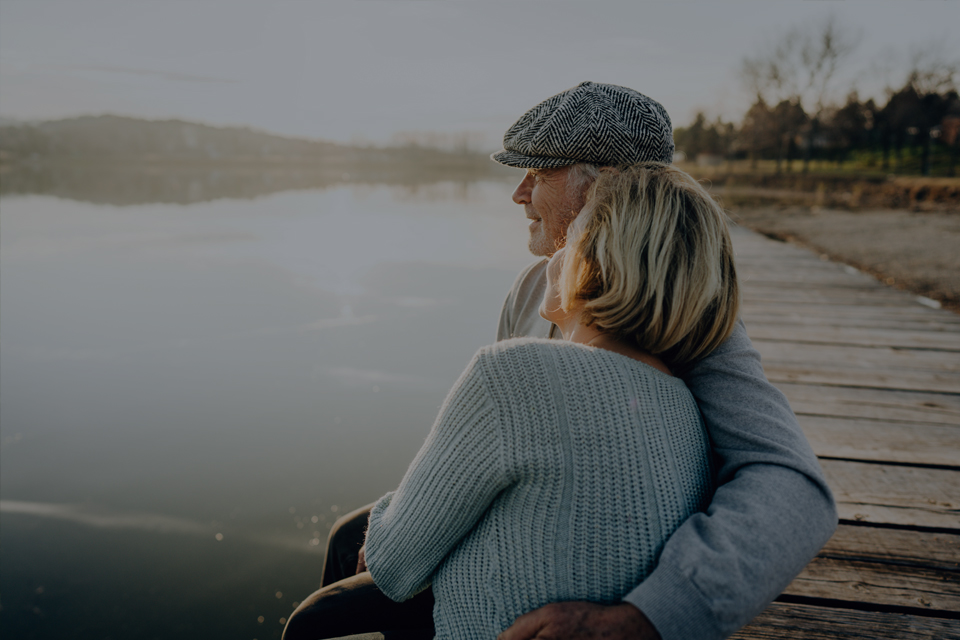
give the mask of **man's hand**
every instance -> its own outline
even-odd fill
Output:
[[[367,566],[365,560],[365,545],[360,548],[358,556],[358,560],[355,574],[359,574],[367,570]]]
[[[587,640],[602,638],[606,640],[660,640],[660,635],[642,612],[631,604],[625,603],[608,606],[584,602],[563,602],[547,605],[517,618],[513,625],[499,635],[497,640]]]

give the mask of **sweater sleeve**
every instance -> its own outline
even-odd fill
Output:
[[[706,513],[698,513],[690,518],[667,540],[655,571],[625,598],[649,618],[664,640],[687,638],[721,639],[734,632],[763,610],[796,576],[833,534],[838,521],[834,502],[816,458],[783,394],[766,380],[758,353],[752,346],[741,321],[725,344],[693,367],[683,378],[698,401],[714,449],[719,485]]]
[[[472,528],[508,481],[504,470],[500,424],[495,406],[488,393],[477,354],[448,395],[424,444],[405,474],[397,490],[381,498],[372,509],[365,544],[366,563],[374,581],[384,594],[396,601],[406,600],[429,586],[434,572],[443,559]]]

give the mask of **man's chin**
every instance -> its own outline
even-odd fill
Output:
[[[528,242],[528,249],[533,256],[546,257],[551,256],[557,249],[549,244],[543,237],[536,236],[532,236]]]

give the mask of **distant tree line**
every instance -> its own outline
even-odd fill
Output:
[[[0,127],[0,150],[7,159],[120,159],[160,157],[185,161],[194,160],[213,161],[230,158],[268,159],[276,157],[313,159],[344,151],[336,145],[326,142],[289,138],[238,127],[217,127],[177,120],[156,121],[109,115],[102,115],[6,126]]]
[[[676,147],[690,159],[710,164],[735,159],[749,159],[754,170],[761,160],[774,161],[776,172],[789,171],[793,160],[802,160],[802,170],[807,172],[811,161],[825,161],[887,172],[955,175],[960,148],[960,97],[957,92],[958,64],[928,50],[914,54],[907,77],[899,86],[886,88],[886,101],[862,100],[856,91],[850,92],[840,105],[828,99],[838,71],[856,46],[856,39],[831,19],[822,24],[791,29],[771,47],[743,61],[741,77],[755,99],[739,123],[710,120],[699,112],[690,125],[675,130]]]
[[[442,140],[410,138],[388,147],[346,145],[326,141],[292,138],[241,127],[218,127],[178,120],[151,120],[109,115],[100,115],[32,123],[7,124],[0,126],[0,162],[18,166],[45,166],[51,163],[76,162],[103,164],[149,163],[240,164],[272,165],[280,163],[300,163],[325,171],[372,174],[415,172],[437,174],[472,172],[489,173],[500,166],[489,161],[487,154],[475,151],[467,146],[473,138],[450,136],[442,138],[448,148],[439,148],[423,144]]]

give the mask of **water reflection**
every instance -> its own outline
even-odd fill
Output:
[[[108,513],[92,511],[80,505],[23,502],[6,500],[0,500],[0,513],[10,515],[16,514],[63,520],[92,527],[111,529],[127,529],[149,531],[161,533],[182,533],[205,534],[209,528],[203,524],[184,519],[158,514],[130,513]],[[224,535],[216,532],[215,539],[222,540]]]
[[[404,185],[351,184],[273,193],[254,200],[217,199],[182,206],[155,202],[119,207],[42,195],[6,195],[0,208],[0,437],[1,635],[12,637],[279,637],[281,620],[318,582],[324,540],[338,514],[364,504],[396,484],[428,430],[443,396],[475,349],[493,339],[499,304],[518,270],[528,262],[525,219],[510,197],[512,182],[498,180]],[[135,198],[121,193],[112,202]]]
[[[127,165],[109,165],[75,162],[37,164],[23,163],[6,166],[0,172],[0,195],[49,195],[92,203],[124,206],[151,203],[191,204],[224,198],[250,199],[288,190],[316,190],[346,185],[395,186],[401,192],[418,198],[447,197],[437,193],[436,186],[443,183],[443,190],[457,192],[460,198],[469,197],[470,187],[479,180],[514,180],[516,171],[489,162],[487,168],[432,167],[426,172],[421,166],[407,167],[401,163],[377,170],[360,165],[348,171],[302,163],[280,163],[273,165],[230,164],[150,163],[138,162]]]

